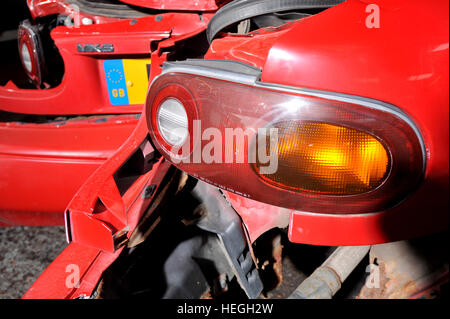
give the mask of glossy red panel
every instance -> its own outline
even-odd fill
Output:
[[[134,128],[138,120],[135,115],[119,115],[87,120],[75,120],[50,124],[31,124],[12,122],[0,123],[0,181],[0,221],[13,225],[50,225],[63,224],[63,213],[65,208],[78,189],[85,181],[126,139]]]
[[[137,113],[142,112],[142,104],[128,105],[112,105],[108,97],[108,92],[103,65],[104,61],[110,59],[139,58],[150,58],[150,51],[151,43],[160,41],[167,38],[176,39],[187,35],[192,36],[205,30],[211,14],[204,14],[200,20],[198,14],[186,13],[164,13],[157,22],[155,15],[136,19],[136,23],[130,23],[131,19],[102,24],[85,25],[78,28],[72,28],[61,26],[52,30],[51,35],[64,61],[64,78],[58,86],[44,90],[26,89],[18,88],[11,82],[4,86],[0,86],[0,110],[19,113],[57,115]],[[78,45],[101,45],[108,44],[114,47],[113,52],[79,52]],[[151,64],[151,76],[159,71],[158,57]]]
[[[373,244],[419,236],[448,228],[449,184],[448,178],[449,170],[449,101],[448,90],[449,80],[448,1],[356,1],[350,0],[316,15],[278,29],[247,35],[234,35],[214,40],[206,57],[212,59],[238,60],[262,68],[262,81],[283,85],[356,95],[371,98],[390,103],[398,107],[415,122],[424,138],[427,156],[426,176],[419,189],[397,206],[387,211],[366,215],[341,216],[326,214],[322,215],[292,212],[290,228],[290,239],[295,242],[326,245],[346,245]],[[249,218],[248,210],[240,207],[254,207],[250,200],[242,197],[236,209],[243,216],[250,231],[261,232],[260,221]],[[380,28],[367,28],[365,22],[369,14],[366,10],[367,4],[377,4],[380,9]],[[420,11],[421,18],[411,24],[411,16]],[[265,36],[269,42],[270,49],[263,45]],[[267,215],[274,208],[267,205]],[[273,226],[268,222],[267,229]]]

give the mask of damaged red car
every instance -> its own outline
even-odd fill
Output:
[[[389,298],[434,298],[448,294],[449,150],[449,26],[448,1],[271,0],[195,1],[163,0],[27,0],[30,17],[20,23],[17,33],[17,74],[0,82],[0,225],[65,225],[68,245],[31,286],[23,298],[180,298],[225,299],[230,297],[270,299]]]

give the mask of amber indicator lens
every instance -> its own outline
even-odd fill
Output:
[[[355,129],[325,123],[301,121],[284,121],[271,126],[278,129],[278,160],[278,170],[273,174],[267,175],[259,174],[263,179],[277,186],[294,190],[311,192],[330,195],[349,195],[367,192],[379,186],[384,180],[389,170],[390,162],[388,153],[384,146],[377,139],[371,135]],[[255,166],[259,173],[259,162]],[[269,155],[269,146],[266,151]]]

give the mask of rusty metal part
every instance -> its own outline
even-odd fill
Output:
[[[350,274],[367,254],[369,252],[370,246],[349,246],[345,247],[338,247],[322,265],[313,272],[313,274],[302,282],[289,297],[289,299],[331,299],[334,294],[341,288],[341,285]]]
[[[372,246],[370,253],[370,262],[373,268],[370,275],[367,279],[366,284],[361,290],[357,298],[364,299],[395,299],[418,298],[430,298],[437,297],[440,293],[440,287],[449,281],[448,250],[448,245],[445,236],[441,234],[420,239],[405,241],[401,241],[385,244]]]
[[[258,254],[257,264],[262,272],[262,276],[264,279],[265,293],[271,290],[275,289],[281,285],[283,278],[283,273],[282,256],[283,246],[281,242],[281,235],[279,232],[273,233],[269,232],[266,236],[260,238],[260,240],[256,242],[256,246]]]
[[[196,223],[206,215],[206,209],[203,204],[200,204],[200,205],[196,207],[190,216],[186,217],[181,220],[184,225],[188,226]]]
[[[242,221],[229,203],[218,189],[199,180],[191,193],[196,197],[204,204],[207,209],[207,214],[196,225],[201,229],[216,234],[221,243],[221,247],[226,256],[234,274],[242,289],[250,299],[258,297],[264,288],[250,250],[251,247],[246,236]]]
[[[201,299],[213,299],[212,295],[211,294],[210,290],[206,291],[200,298]]]
[[[273,239],[272,254],[274,260],[273,264],[273,268],[278,280],[278,283],[275,288],[279,286],[283,280],[283,273],[282,256],[283,246],[281,243],[281,235],[278,235]]]
[[[251,257],[257,269],[259,269],[259,267],[257,259],[255,255],[255,254],[250,236],[248,229],[245,223],[246,222],[242,222],[242,227],[247,243]],[[225,199],[228,201],[227,197],[224,194]]]
[[[126,227],[121,230],[120,230],[115,234],[113,236],[114,247],[116,250],[118,249],[127,243],[128,241],[127,235],[129,230],[129,226],[126,226]]]

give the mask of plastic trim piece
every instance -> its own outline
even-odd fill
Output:
[[[201,229],[217,234],[232,267],[233,271],[237,277],[242,287],[249,298],[254,299],[258,297],[263,289],[263,285],[259,275],[257,267],[253,260],[249,245],[243,228],[243,224],[239,216],[218,189],[199,180],[192,192],[194,196],[198,197],[205,207],[207,212],[205,216],[196,225]]]

